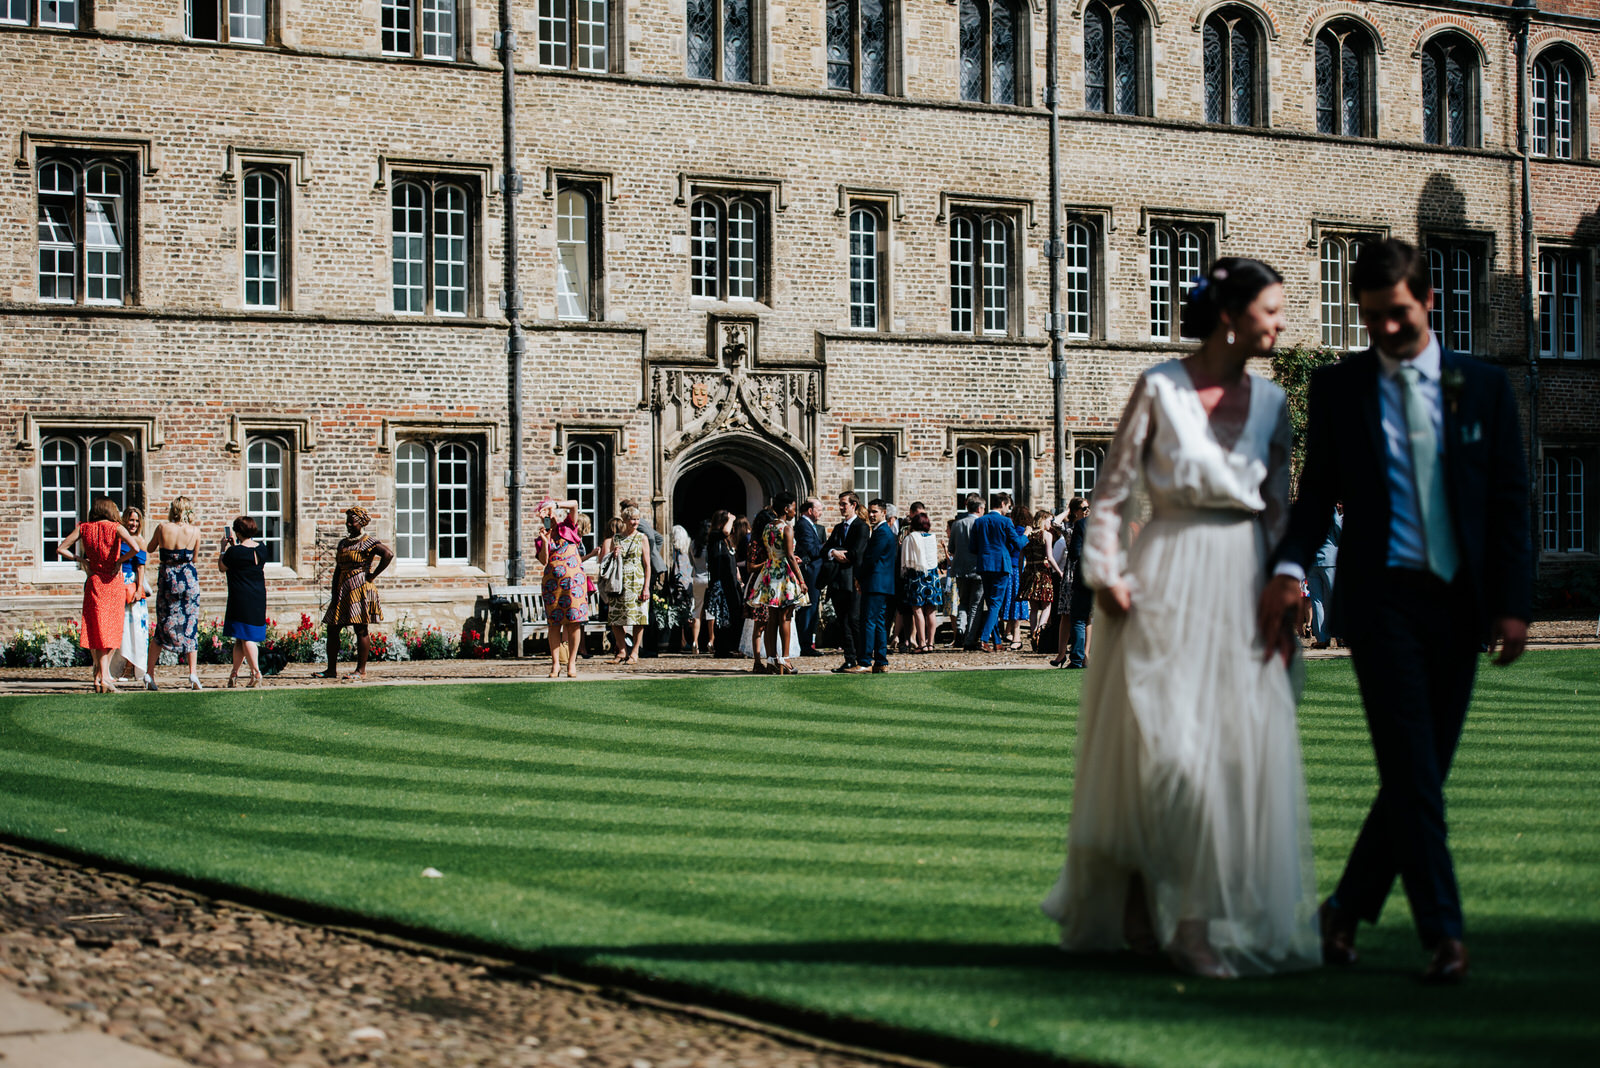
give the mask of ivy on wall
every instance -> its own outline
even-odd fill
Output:
[[[1307,419],[1307,402],[1311,375],[1317,368],[1337,361],[1345,355],[1342,350],[1310,346],[1294,346],[1275,349],[1271,361],[1272,378],[1285,390],[1293,438],[1291,469],[1291,485],[1297,486],[1303,460]]]

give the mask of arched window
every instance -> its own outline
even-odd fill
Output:
[[[398,446],[395,456],[395,549],[398,558],[403,561],[424,563],[428,562],[428,510],[429,456],[425,446],[417,442],[405,442]]]
[[[137,435],[118,431],[61,429],[41,434],[38,480],[42,565],[51,567],[72,565],[56,557],[56,547],[76,526],[83,514],[97,498],[109,498],[123,511],[132,506],[144,507],[142,452]]]
[[[872,499],[879,498],[888,499],[888,452],[882,445],[874,442],[868,442],[856,446],[853,458],[853,489],[864,505]]]
[[[1074,482],[1074,495],[1088,499],[1092,493],[1096,484],[1099,470],[1104,454],[1104,449],[1093,446],[1081,445],[1074,449],[1073,458]]]
[[[975,493],[982,496],[984,492],[984,466],[982,454],[976,448],[964,447],[957,450],[955,463],[956,483],[955,487],[956,505],[958,510],[965,508],[965,500],[968,495]]]
[[[959,445],[955,455],[955,476],[956,506],[959,511],[965,508],[965,498],[968,493],[975,493],[987,503],[994,494],[1005,492],[1012,495],[1019,508],[1026,502],[1028,484],[1026,476],[1026,445],[1013,440],[988,441],[981,440]]]
[[[585,540],[585,550],[592,549],[600,536],[602,512],[610,512],[604,499],[607,484],[605,478],[605,451],[599,443],[590,441],[577,441],[567,446],[565,480],[567,498],[577,502],[579,512],[589,518],[591,529]]]
[[[244,211],[243,240],[244,256],[244,306],[252,308],[279,308],[281,303],[281,262],[282,180],[273,171],[255,170],[247,173],[243,182]]]
[[[991,449],[989,457],[989,494],[1008,493],[1020,504],[1024,496],[1019,489],[1021,482],[1021,459],[1017,449],[1007,446],[999,446]]]
[[[1421,59],[1424,140],[1432,144],[1462,147],[1478,147],[1478,95],[1479,73],[1478,54],[1474,45],[1460,34],[1447,33],[1435,36],[1424,46]]]
[[[286,451],[278,441],[270,438],[256,438],[248,441],[246,448],[246,494],[245,511],[261,528],[260,540],[267,549],[269,562],[284,563],[285,515],[285,491],[286,480],[285,461]]]
[[[898,31],[895,18],[895,0],[828,0],[826,14],[827,83],[829,88],[867,94],[888,94],[896,90],[891,70]]]
[[[1543,515],[1542,550],[1548,552],[1585,552],[1587,544],[1586,469],[1582,458],[1572,452],[1547,450],[1543,459],[1542,482]]]
[[[753,82],[753,40],[752,0],[687,0],[687,72],[690,77],[744,83]]]
[[[1028,20],[1027,8],[1008,0],[961,0],[959,12],[960,64],[960,90],[962,100],[1009,104],[1027,103],[1026,85]]]
[[[1333,236],[1322,239],[1320,252],[1321,280],[1321,339],[1324,346],[1346,349],[1364,349],[1368,343],[1367,331],[1360,321],[1356,297],[1350,283],[1350,273],[1359,256],[1362,242],[1358,237]]]
[[[466,446],[459,443],[446,443],[439,448],[437,458],[436,508],[437,532],[437,562],[443,564],[464,564],[470,561],[471,479],[471,455]]]
[[[1546,251],[1539,254],[1538,265],[1540,356],[1575,359],[1583,357],[1584,339],[1583,316],[1585,271],[1583,257],[1575,251]]]
[[[882,303],[883,227],[882,217],[876,207],[854,206],[850,213],[849,257],[850,277],[850,326],[861,329],[879,329]]]
[[[1582,155],[1581,137],[1586,125],[1583,108],[1587,93],[1587,82],[1581,66],[1563,50],[1551,49],[1541,54],[1531,66],[1529,87],[1531,151],[1533,155],[1561,159],[1571,159]]]
[[[467,313],[469,290],[470,198],[466,189],[451,182],[421,178],[395,183],[392,195],[392,219],[393,293],[395,312],[403,314],[434,314],[444,316],[463,316]]]
[[[1317,34],[1315,45],[1317,128],[1320,133],[1358,137],[1373,136],[1373,50],[1370,34],[1354,21],[1344,20],[1332,23]]]
[[[109,305],[125,304],[128,294],[128,266],[129,176],[122,163],[94,157],[74,156],[44,160],[38,170],[38,291],[41,302],[78,303]]]
[[[1204,25],[1203,46],[1206,120],[1213,123],[1240,125],[1263,125],[1265,94],[1264,59],[1259,23],[1252,13],[1241,7],[1226,7],[1208,17]]]
[[[963,212],[952,215],[950,236],[950,280],[951,330],[964,333],[975,332],[987,335],[1002,335],[1010,332],[1012,320],[1009,314],[1014,280],[1011,269],[1013,232],[1012,219],[1009,215]]]
[[[691,295],[729,301],[753,301],[765,299],[767,288],[767,210],[765,201],[749,195],[706,195],[695,198],[690,214]]]
[[[1131,0],[1104,2],[1096,1],[1084,10],[1085,109],[1092,111],[1129,115],[1149,113],[1148,96],[1144,78],[1146,22],[1142,8]]]
[[[407,563],[456,565],[472,563],[476,546],[475,521],[482,481],[477,462],[482,446],[481,439],[475,447],[459,440],[419,440],[400,441],[395,450],[395,546],[397,558]]]
[[[80,512],[79,490],[80,454],[76,443],[63,439],[46,440],[40,449],[41,476],[42,558],[46,566],[63,563],[56,554],[56,547],[76,526]]]
[[[1156,341],[1180,341],[1181,318],[1178,309],[1204,268],[1207,258],[1208,243],[1205,234],[1197,227],[1178,224],[1155,224],[1150,227],[1149,248],[1150,338]]]
[[[92,442],[89,448],[89,468],[88,495],[91,501],[96,498],[107,497],[115,501],[120,509],[128,505],[126,493],[126,450],[121,444],[113,440],[101,438]]]
[[[1477,282],[1481,274],[1481,252],[1474,248],[1445,241],[1429,242],[1427,254],[1434,305],[1430,315],[1430,326],[1442,344],[1458,352],[1469,354],[1474,350],[1474,312]]]

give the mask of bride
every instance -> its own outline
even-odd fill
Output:
[[[1274,383],[1246,372],[1248,359],[1269,354],[1284,324],[1282,278],[1257,259],[1224,258],[1193,286],[1183,310],[1183,334],[1204,339],[1196,353],[1151,367],[1141,375],[1121,419],[1093,499],[1082,563],[1100,607],[1095,647],[1082,692],[1075,780],[1065,867],[1041,909],[1060,924],[1063,950],[1164,952],[1180,967],[1205,976],[1228,977],[1303,969],[1321,964],[1305,785],[1295,718],[1297,688],[1283,659],[1265,659],[1254,616],[1268,553],[1287,523],[1290,429],[1285,395]],[[1127,535],[1139,486],[1154,510],[1136,539]]]

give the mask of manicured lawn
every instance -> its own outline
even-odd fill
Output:
[[[1127,1065],[1463,1065],[1593,1062],[1600,1031],[1595,967],[1600,951],[1600,652],[1533,653],[1509,671],[1484,670],[1449,796],[1476,973],[1462,990],[1419,989],[1409,977],[1423,962],[1400,894],[1377,930],[1363,933],[1359,968],[1271,980],[1208,983],[1121,959],[1070,959],[1053,949],[1053,929],[1035,907],[1057,872],[1069,798],[1078,674],[1035,671],[563,684],[397,687],[19,698],[0,701],[0,831],[163,871],[199,877],[808,1010],[968,1041],[1042,1054]],[[1311,664],[1302,718],[1321,886],[1330,887],[1373,790],[1374,771],[1347,663]]]

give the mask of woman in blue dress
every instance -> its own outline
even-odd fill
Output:
[[[233,521],[231,532],[224,535],[218,566],[227,576],[228,596],[224,622],[224,635],[233,639],[233,667],[228,679],[228,687],[235,686],[242,661],[247,661],[250,671],[249,688],[257,687],[262,679],[258,661],[258,646],[266,637],[266,595],[263,569],[268,557],[267,550],[257,540],[260,530],[257,521],[242,514]]]

